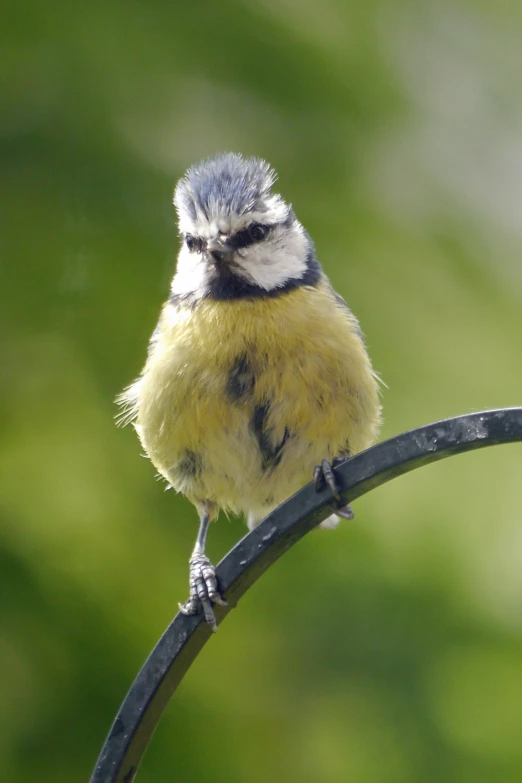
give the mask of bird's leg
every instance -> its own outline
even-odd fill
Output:
[[[350,520],[354,519],[354,512],[349,504],[341,505],[341,500],[338,485],[334,471],[336,466],[344,461],[347,457],[334,457],[331,463],[324,459],[320,464],[315,467],[313,480],[314,488],[319,493],[325,486],[329,487],[336,501],[336,505],[331,507],[335,514],[345,519]]]
[[[190,575],[189,574],[190,597],[184,604],[179,604],[180,611],[186,615],[193,615],[202,610],[206,621],[211,627],[213,631],[217,631],[217,625],[211,602],[227,607],[227,602],[221,596],[218,589],[215,570],[205,553],[207,535],[210,521],[210,514],[206,509],[200,512],[200,525],[195,546],[189,561]]]

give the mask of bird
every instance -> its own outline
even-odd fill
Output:
[[[218,154],[190,167],[176,185],[174,195],[181,245],[169,293],[149,342],[147,359],[139,378],[119,395],[120,424],[133,423],[145,452],[168,485],[186,496],[197,509],[200,525],[189,565],[189,599],[178,607],[184,615],[202,614],[214,632],[217,628],[213,605],[228,605],[220,591],[215,570],[205,552],[209,526],[219,512],[243,514],[251,530],[271,511],[312,479],[318,491],[329,485],[336,503],[333,514],[320,526],[335,527],[341,518],[353,519],[352,507],[341,503],[335,473],[336,465],[375,442],[381,422],[380,379],[372,366],[358,320],[323,272],[310,236],[297,218],[291,204],[272,190],[278,175],[264,159],[229,152]]]

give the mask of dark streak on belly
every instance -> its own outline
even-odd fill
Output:
[[[263,471],[269,470],[275,468],[280,462],[285,444],[290,436],[289,430],[285,428],[283,437],[279,443],[275,444],[272,442],[271,431],[267,424],[270,406],[268,402],[263,405],[258,406],[254,409],[250,424],[257,441],[258,446],[262,459],[262,467]]]

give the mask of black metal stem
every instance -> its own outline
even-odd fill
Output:
[[[91,779],[91,783],[132,783],[139,764],[165,707],[185,674],[203,646],[213,634],[200,615],[189,617],[178,614],[164,633],[138,675],[119,711],[104,746]],[[522,441],[522,407],[469,414],[434,423],[398,436],[375,446],[336,467],[336,476],[340,486],[342,503],[349,503],[395,477],[454,454],[508,442]],[[226,555],[216,570],[220,585],[229,607],[214,606],[216,617],[220,622],[249,588],[282,554],[331,513],[332,494],[328,488],[317,494],[310,483],[273,512]]]

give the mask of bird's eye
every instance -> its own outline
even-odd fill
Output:
[[[248,231],[250,236],[253,241],[258,242],[264,240],[268,233],[268,229],[267,227],[257,223],[255,223],[249,226]]]
[[[189,234],[185,235],[185,240],[188,250],[191,252],[196,252],[194,251],[200,252],[201,248],[201,240]]]

